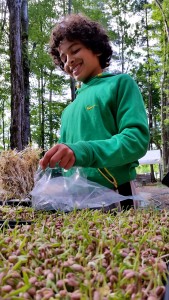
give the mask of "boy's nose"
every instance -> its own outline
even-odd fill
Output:
[[[72,56],[68,56],[67,58],[67,62],[68,66],[71,66],[74,62],[74,58]]]

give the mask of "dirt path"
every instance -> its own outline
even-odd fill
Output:
[[[158,206],[161,208],[165,208],[169,209],[169,187],[163,185],[158,183],[159,184],[151,184],[144,186],[137,186],[137,188],[136,189],[138,193],[142,194],[145,200],[150,200],[151,202],[151,199],[157,203],[157,207]]]

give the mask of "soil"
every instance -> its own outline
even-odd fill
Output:
[[[169,209],[169,187],[166,186],[161,184],[162,183],[147,183],[147,184],[143,186],[139,184],[136,183],[136,189],[137,193],[141,194],[145,200],[151,201],[156,204],[155,205],[161,209]]]

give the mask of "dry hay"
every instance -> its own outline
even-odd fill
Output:
[[[26,147],[23,151],[12,150],[2,151],[0,154],[0,200],[20,199],[24,199],[29,193],[32,189],[34,185],[34,176],[37,169],[41,151],[40,149],[34,149],[30,147]]]

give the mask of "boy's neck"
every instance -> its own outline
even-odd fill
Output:
[[[84,84],[95,78],[100,77],[102,76],[103,72],[102,72],[100,73],[99,73],[96,75],[92,77],[90,77],[87,79],[83,81],[81,81],[81,83],[85,83]]]

